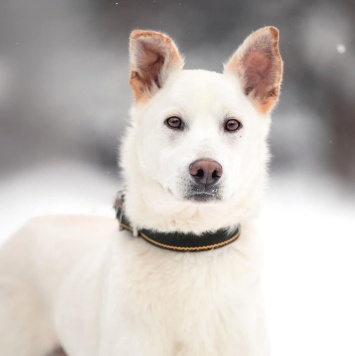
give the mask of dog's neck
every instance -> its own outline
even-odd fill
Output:
[[[239,225],[241,225],[253,218],[258,214],[258,204],[260,192],[255,191],[244,198],[244,204],[238,203],[233,201],[203,204],[198,204],[187,201],[177,201],[176,198],[165,192],[160,188],[149,190],[142,188],[142,185],[134,187],[133,184],[126,186],[125,195],[125,212],[133,227],[138,229],[142,228],[168,232],[176,231],[200,234],[206,231],[214,231],[223,228],[235,228]]]
[[[148,242],[158,247],[172,251],[187,252],[198,252],[212,250],[225,246],[233,242],[239,238],[241,229],[239,224],[237,228],[231,228],[231,227],[215,230],[217,231],[206,231],[199,235],[189,232],[188,233],[176,231],[172,232],[160,232],[155,229],[148,230],[143,228],[140,229],[133,227],[130,221],[125,214],[125,197],[122,191],[117,194],[115,204],[116,216],[118,220],[120,230],[125,230],[131,232],[135,236],[139,236]]]

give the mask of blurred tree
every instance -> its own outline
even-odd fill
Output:
[[[148,28],[165,31],[175,38],[183,53],[187,54],[187,68],[198,67],[221,71],[221,65],[250,32],[265,25],[279,26],[281,33],[281,49],[285,64],[285,75],[282,100],[274,115],[277,135],[272,135],[272,144],[279,149],[272,166],[279,170],[294,168],[301,169],[306,160],[314,170],[329,168],[344,179],[355,185],[355,111],[354,102],[355,73],[354,69],[355,57],[355,2],[351,0],[332,1],[328,0],[317,0],[312,3],[298,0],[271,0],[267,2],[259,0],[197,0],[193,1],[179,0],[164,1],[160,0],[66,0],[58,2],[17,0],[0,2],[0,150],[3,154],[1,174],[11,165],[20,166],[53,155],[78,156],[96,163],[114,166],[117,138],[131,99],[127,83],[128,73],[127,37],[133,28]],[[306,125],[305,113],[310,113],[314,122]],[[315,131],[322,131],[322,135],[314,136]]]

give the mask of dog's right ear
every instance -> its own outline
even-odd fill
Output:
[[[130,79],[130,85],[133,91],[136,102],[141,102],[150,98],[157,90],[163,86],[165,81],[171,72],[183,68],[184,61],[172,39],[163,33],[152,31],[134,30],[130,36],[130,64],[131,68]]]

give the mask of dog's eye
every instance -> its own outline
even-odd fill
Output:
[[[182,121],[179,117],[173,116],[165,120],[165,124],[169,127],[173,129],[182,129],[183,127],[183,123]]]
[[[238,120],[234,119],[229,119],[225,122],[224,127],[224,129],[229,132],[233,132],[236,131],[242,127],[242,125]]]

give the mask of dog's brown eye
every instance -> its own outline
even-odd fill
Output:
[[[228,119],[225,123],[224,127],[226,131],[231,132],[236,131],[242,127],[242,125],[238,120],[234,119]]]
[[[173,129],[182,129],[183,127],[183,123],[181,119],[175,116],[171,117],[169,117],[169,118],[165,120],[166,125]]]

